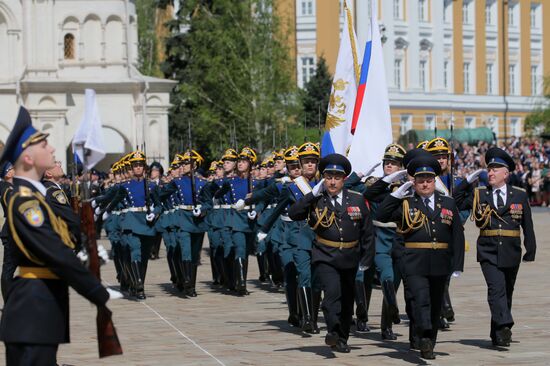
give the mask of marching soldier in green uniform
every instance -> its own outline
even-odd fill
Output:
[[[344,156],[337,154],[329,154],[320,161],[319,168],[324,177],[314,188],[289,208],[289,216],[294,220],[307,220],[316,235],[312,249],[312,263],[315,280],[319,282],[324,294],[322,307],[327,325],[327,334],[324,342],[336,351],[347,353],[351,351],[347,343],[353,314],[354,292],[354,283],[358,267],[362,272],[373,265],[374,248],[372,220],[364,199],[359,193],[344,189],[344,180],[351,172],[351,164]]]
[[[99,307],[104,307],[110,297],[110,293],[93,274],[88,271],[78,260],[73,251],[74,247],[65,222],[55,214],[45,198],[46,189],[40,182],[44,172],[55,165],[54,148],[46,142],[48,135],[34,129],[29,113],[21,106],[17,120],[7,140],[0,164],[10,161],[14,166],[13,193],[8,201],[7,215],[9,230],[9,243],[13,248],[13,259],[18,268],[18,273],[10,287],[0,323],[0,339],[6,344],[6,362],[7,366],[18,365],[55,365],[59,343],[69,343],[69,286]]]
[[[490,338],[495,346],[508,347],[512,339],[511,327],[515,324],[511,312],[513,292],[520,262],[534,262],[536,252],[536,241],[528,196],[524,189],[512,186],[507,183],[510,173],[515,170],[515,164],[511,156],[501,149],[495,147],[488,150],[485,155],[485,160],[488,170],[488,179],[489,187],[480,187],[474,188],[473,184],[478,178],[482,171],[481,169],[469,175],[461,184],[454,194],[461,209],[472,209],[472,217],[480,231],[477,243],[477,260],[480,264],[488,289],[487,297],[491,314]],[[523,231],[525,252],[522,257],[521,238],[521,231]]]
[[[423,155],[413,159],[407,166],[407,173],[415,179],[405,183],[384,199],[377,212],[377,219],[382,222],[395,222],[404,239],[404,252],[400,259],[401,268],[406,279],[405,285],[408,289],[411,299],[415,333],[419,338],[419,346],[423,359],[435,359],[433,351],[437,337],[441,310],[441,304],[448,275],[452,273],[458,275],[463,271],[464,253],[464,234],[457,207],[453,199],[437,192],[435,188],[435,178],[442,170],[435,157]],[[408,195],[408,189],[414,186],[414,195]]]

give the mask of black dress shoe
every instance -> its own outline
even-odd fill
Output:
[[[356,331],[360,333],[366,333],[371,331],[371,330],[367,322],[357,319],[356,322]]]
[[[300,327],[300,320],[298,316],[294,314],[293,314],[288,317],[288,322],[291,326],[296,327]]]
[[[146,299],[146,295],[145,295],[144,291],[138,291],[136,294],[136,299],[139,300],[144,300]]]
[[[449,329],[450,327],[450,326],[446,318],[442,317],[440,319],[439,328],[442,329]]]
[[[338,340],[335,346],[332,346],[331,349],[337,352],[344,353],[350,353],[351,350],[349,346],[346,341],[342,339],[338,339]]]
[[[421,353],[421,357],[425,359],[431,360],[435,359],[435,356],[433,352],[433,345],[430,339],[428,338],[422,338],[420,339],[420,343],[419,345]]]
[[[326,334],[325,339],[325,344],[329,346],[336,346],[339,340],[340,339],[338,334],[335,332],[330,332]]]
[[[390,328],[389,328],[381,331],[381,335],[383,340],[396,340],[397,338],[398,337],[394,334],[392,329]]]
[[[495,334],[495,339],[493,339],[493,344],[497,346],[507,347],[510,346],[511,339],[512,333],[509,327],[503,327],[503,328],[496,331]]]

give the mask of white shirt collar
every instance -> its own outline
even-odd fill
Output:
[[[434,192],[432,195],[428,197],[424,197],[420,196],[422,203],[425,203],[425,200],[428,199],[429,199],[429,205],[433,210],[434,206],[435,194]]]
[[[30,179],[25,177],[19,176],[14,176],[14,178],[21,179],[26,181],[30,183],[44,196],[46,196],[46,192],[47,190],[46,188],[41,182]]]
[[[337,198],[336,199],[340,205],[341,203],[342,205],[343,194],[343,190],[342,190],[335,196],[337,197],[331,196],[330,195],[331,199]]]

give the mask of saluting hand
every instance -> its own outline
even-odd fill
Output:
[[[482,172],[484,172],[484,169],[479,169],[468,175],[466,179],[469,184],[470,184],[477,180]]]
[[[323,178],[313,187],[312,192],[315,197],[319,197],[323,192],[325,188],[324,183],[324,178]]]
[[[407,177],[408,174],[406,169],[402,170],[400,170],[396,172],[390,174],[384,177],[382,180],[387,183],[392,183],[396,181],[402,180]]]
[[[411,188],[413,186],[413,182],[409,181],[400,186],[399,188],[392,193],[390,195],[398,199],[402,199],[407,195],[409,188]]]

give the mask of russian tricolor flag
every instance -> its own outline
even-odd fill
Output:
[[[392,136],[391,119],[381,39],[377,17],[376,1],[371,1],[371,26],[369,36],[366,44],[351,126],[351,132],[353,136],[351,147],[348,156],[354,171],[364,173],[381,161],[386,146],[392,143]],[[374,176],[382,176],[382,167],[380,166],[373,172]]]

